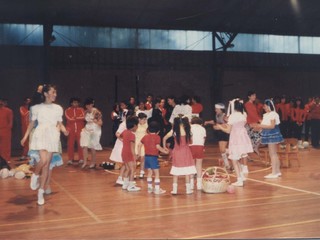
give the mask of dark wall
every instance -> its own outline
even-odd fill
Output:
[[[211,52],[142,50],[69,48],[51,48],[49,55],[50,66],[49,71],[50,81],[58,86],[58,94],[57,103],[66,108],[70,97],[78,96],[83,100],[87,97],[93,97],[96,101],[96,105],[103,113],[104,126],[101,142],[103,146],[110,146],[111,140],[111,125],[110,114],[113,103],[127,98],[139,91],[139,99],[144,99],[147,94],[151,93],[155,96],[180,95],[184,94],[200,96],[204,106],[203,119],[211,119],[213,111],[213,97],[212,88],[215,83],[213,79],[215,69],[222,70],[220,75],[223,80],[222,96],[225,103],[235,96],[245,97],[248,90],[254,89],[261,99],[272,96],[284,94],[304,97],[319,94],[319,57],[312,55],[308,56],[271,54],[226,53],[223,66],[221,52],[217,53],[217,67],[213,68],[213,56]],[[37,47],[8,47],[0,47],[0,96],[9,99],[9,105],[14,111],[15,116],[13,134],[13,148],[18,149],[21,136],[20,129],[19,107],[24,97],[32,95],[37,85],[43,81],[43,57],[42,49]],[[115,90],[116,80],[118,84],[117,99]],[[209,132],[209,141],[213,140],[211,132]]]

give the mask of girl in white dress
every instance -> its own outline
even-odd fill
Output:
[[[42,206],[45,202],[44,197],[44,188],[49,176],[49,168],[53,153],[59,152],[60,142],[60,130],[67,136],[69,134],[62,122],[63,110],[61,106],[53,103],[56,99],[57,94],[56,87],[52,85],[45,85],[43,88],[43,93],[45,100],[43,103],[34,106],[32,117],[27,130],[21,142],[23,146],[34,126],[37,120],[38,125],[35,129],[31,140],[30,149],[39,151],[40,159],[33,174],[32,173],[30,186],[33,191],[39,188],[38,193],[38,204]],[[39,182],[39,176],[41,177]]]
[[[92,150],[91,151],[91,160],[92,162],[89,168],[92,169],[96,167],[96,150],[102,150],[102,147],[100,143],[101,133],[101,127],[103,123],[102,120],[102,115],[100,111],[96,108],[94,106],[94,100],[90,98],[87,98],[84,104],[86,111],[85,115],[85,119],[86,123],[85,127],[82,129],[80,137],[80,145],[83,149],[84,162],[82,166],[83,170],[87,165],[88,153],[88,149]]]

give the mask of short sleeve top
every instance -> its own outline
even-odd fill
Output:
[[[50,104],[41,103],[32,107],[32,115],[31,119],[32,121],[36,121],[37,120],[39,125],[43,124],[47,124],[56,125],[58,121],[59,122],[62,122],[63,110],[61,106],[52,103]]]
[[[271,120],[275,120],[275,124],[278,125],[280,124],[280,121],[278,113],[274,111],[270,111],[272,112],[265,113],[263,116],[263,119],[261,123],[263,125],[271,125]]]

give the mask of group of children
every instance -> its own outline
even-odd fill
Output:
[[[164,136],[161,147],[160,137],[157,134],[159,130],[156,122],[151,122],[148,127],[146,121],[147,117],[144,113],[139,113],[138,118],[129,115],[126,120],[127,128],[123,133],[117,133],[123,145],[122,156],[122,160],[116,159],[112,157],[114,152],[120,149],[115,147],[113,150],[110,159],[124,162],[124,172],[120,171],[120,175],[116,183],[122,185],[122,189],[126,189],[129,191],[138,191],[141,189],[134,185],[135,161],[140,157],[141,165],[140,178],[144,176],[144,168],[148,170],[147,183],[148,181],[148,192],[153,192],[157,195],[166,192],[160,188],[159,168],[158,157],[159,151],[167,155],[170,151],[167,147],[167,141],[170,137],[174,137],[174,146],[171,153],[172,161],[172,166],[170,172],[173,177],[173,182],[171,194],[177,194],[178,184],[178,176],[185,176],[186,189],[186,193],[189,194],[193,193],[195,175],[197,180],[197,189],[201,190],[202,186],[201,178],[202,174],[202,162],[204,155],[204,146],[206,135],[206,131],[202,124],[202,120],[198,117],[193,117],[191,121],[185,116],[181,115],[174,118],[172,129]],[[229,108],[226,114],[224,110],[224,105],[220,103],[215,105],[216,116],[215,120],[207,121],[203,125],[212,124],[217,134],[220,149],[225,167],[230,169],[229,158],[231,161],[238,181],[231,184],[238,187],[243,187],[248,172],[248,168],[246,164],[248,155],[254,151],[252,145],[246,126],[247,122],[247,115],[245,111],[243,101],[239,99],[235,99],[229,102]],[[276,112],[272,100],[267,99],[263,106],[265,113],[261,122],[253,124],[254,130],[261,133],[262,139],[262,144],[267,144],[268,146],[272,163],[272,173],[265,176],[266,179],[276,178],[281,176],[279,159],[276,152],[276,145],[283,141],[279,128],[280,121],[279,116]],[[152,186],[152,171],[155,175],[155,190]],[[131,149],[130,155],[126,154]],[[129,130],[132,134],[127,134]]]
[[[173,176],[173,183],[172,194],[177,194],[178,184],[178,176],[185,176],[186,188],[186,193],[190,195],[193,191],[194,181],[193,183],[194,175],[197,174],[197,188],[201,190],[201,185],[202,163],[206,133],[205,129],[201,126],[202,122],[200,118],[196,117],[192,119],[191,126],[187,117],[181,115],[175,118],[172,129],[163,137],[162,143],[159,134],[159,124],[154,121],[147,123],[147,116],[143,113],[139,113],[137,118],[130,112],[128,112],[126,119],[122,124],[124,128],[120,126],[116,134],[118,138],[112,151],[110,156],[110,160],[118,162],[123,162],[123,166],[121,167],[119,176],[116,183],[122,185],[122,189],[130,191],[139,191],[141,188],[136,186],[134,180],[136,160],[140,158],[141,168],[139,177],[143,178],[145,173],[143,169],[147,170],[148,193],[162,194],[166,191],[160,188],[160,178],[158,157],[160,152],[164,154],[170,154],[172,158],[172,167],[170,172]],[[171,152],[167,145],[167,141],[170,137],[174,137],[174,146]],[[152,176],[154,173],[154,188],[152,182]]]

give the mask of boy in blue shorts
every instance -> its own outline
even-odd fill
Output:
[[[149,124],[148,129],[148,134],[143,137],[140,142],[138,146],[138,150],[139,156],[141,151],[142,145],[144,145],[145,151],[145,167],[148,171],[147,178],[148,188],[148,192],[151,193],[158,194],[162,194],[166,192],[166,191],[160,188],[160,181],[159,166],[158,157],[159,151],[166,154],[169,152],[160,146],[161,140],[159,134],[158,136],[159,130],[159,125],[158,123],[153,121]],[[155,175],[155,186],[153,190],[152,183],[152,175],[153,171]]]

